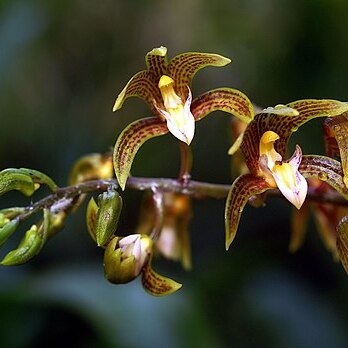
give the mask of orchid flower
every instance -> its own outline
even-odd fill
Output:
[[[147,53],[145,58],[147,69],[139,72],[132,77],[118,96],[114,105],[113,111],[119,110],[127,98],[134,96],[139,97],[147,103],[155,116],[141,119],[134,122],[124,129],[117,140],[114,151],[114,165],[117,178],[121,188],[124,189],[135,156],[138,150],[144,142],[152,138],[166,134],[170,132],[178,139],[189,145],[193,138],[195,130],[195,122],[203,118],[213,111],[219,110],[227,112],[247,123],[251,121],[254,114],[251,102],[244,94],[237,90],[229,88],[219,88],[205,93],[192,101],[191,84],[192,79],[199,70],[207,66],[224,66],[231,62],[228,58],[215,54],[191,52],[180,54],[168,62],[166,57],[167,49],[162,46]]]
[[[249,198],[262,193],[270,189],[278,188],[287,199],[298,209],[303,204],[307,191],[307,184],[304,178],[317,178],[321,181],[325,181],[348,199],[348,192],[343,182],[343,174],[340,162],[324,156],[303,156],[300,147],[296,146],[295,154],[289,160],[284,162],[288,141],[292,133],[296,131],[302,125],[313,118],[327,116],[332,117],[340,115],[348,110],[348,104],[333,100],[301,100],[285,105],[278,105],[273,108],[268,108],[255,115],[254,119],[248,125],[244,133],[242,133],[228,152],[232,154],[240,148],[243,155],[249,173],[239,176],[232,185],[227,199],[225,213],[226,241],[226,249],[228,249],[235,236],[243,209]]]

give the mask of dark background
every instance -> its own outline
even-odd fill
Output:
[[[348,54],[347,2],[343,0],[324,1],[256,0],[237,1],[225,0],[181,0],[171,1],[149,0],[90,1],[76,0],[1,0],[0,8],[0,167],[33,167],[53,177],[59,185],[65,185],[70,168],[78,157],[91,152],[104,152],[112,146],[121,130],[130,122],[151,114],[146,105],[138,99],[128,100],[120,112],[113,114],[111,110],[116,96],[134,73],[144,68],[144,54],[154,47],[167,46],[169,58],[187,50],[217,53],[230,57],[233,63],[223,68],[206,68],[195,77],[192,89],[194,96],[222,85],[240,89],[257,105],[268,106],[306,98],[328,98],[347,100]],[[264,209],[246,208],[235,240],[228,253],[224,249],[223,200],[194,201],[194,218],[191,225],[193,270],[186,274],[177,263],[161,260],[155,262],[155,269],[183,283],[183,288],[176,294],[163,298],[153,298],[146,294],[138,281],[124,286],[112,286],[103,277],[102,252],[94,246],[87,233],[84,222],[84,209],[68,218],[66,228],[47,245],[33,262],[25,266],[0,269],[0,339],[2,347],[190,347],[348,347],[347,278],[340,264],[334,262],[321,242],[314,225],[310,222],[305,246],[293,256],[288,252],[290,209],[288,202],[273,198]],[[230,115],[215,113],[198,124],[192,147],[194,155],[193,179],[230,184],[229,129]],[[179,167],[178,146],[171,135],[149,141],[139,152],[132,169],[133,175],[175,177]],[[299,143],[305,153],[323,153],[320,119],[301,128],[291,141]],[[138,192],[126,192],[120,226],[121,234],[132,233],[136,222],[141,196]],[[1,197],[0,207],[30,203],[16,192]],[[1,251],[3,255],[18,242],[19,234]]]

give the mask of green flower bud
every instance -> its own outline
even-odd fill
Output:
[[[41,233],[40,228],[39,230],[35,224],[26,232],[25,236],[20,243],[17,249],[13,250],[6,255],[0,264],[3,265],[9,266],[22,264],[27,262],[39,253],[44,243]]]
[[[148,261],[152,251],[153,241],[146,235],[134,234],[123,238],[117,237],[113,238],[106,248],[104,256],[104,265],[105,277],[111,282],[115,284],[121,284],[130,282],[138,276]]]
[[[96,241],[98,246],[104,246],[110,239],[116,230],[118,222],[122,207],[122,199],[118,192],[112,189],[102,193],[98,198],[98,205],[99,207],[96,218],[96,224],[95,231]]]
[[[38,187],[32,179],[30,175],[21,172],[19,169],[7,169],[0,172],[0,196],[7,192],[13,190],[18,190],[23,194],[27,196],[31,196],[35,191]]]
[[[3,216],[3,214],[0,214],[0,246],[2,246],[10,236],[14,233],[17,228],[19,224],[19,221],[16,219],[11,221]]]
[[[91,237],[95,242],[96,240],[96,222],[98,210],[99,209],[93,197],[92,197],[89,202],[87,206],[86,215],[86,221],[87,229]]]

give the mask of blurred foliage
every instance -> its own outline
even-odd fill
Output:
[[[242,90],[257,104],[267,106],[309,97],[347,100],[346,84],[348,73],[346,62],[348,58],[346,16],[348,4],[345,0],[313,0],[301,1],[279,0],[247,1],[215,0],[166,1],[152,0],[83,1],[79,0],[1,0],[0,5],[0,167],[27,167],[37,169],[53,177],[59,185],[64,185],[73,161],[86,153],[103,152],[113,145],[118,134],[131,121],[150,114],[144,103],[135,100],[127,101],[124,108],[114,115],[111,111],[114,99],[129,78],[144,66],[143,55],[155,46],[167,45],[170,57],[185,51],[215,52],[231,58],[233,63],[224,69],[207,69],[195,78],[192,90],[194,96],[206,90],[225,85]],[[246,208],[237,237],[228,254],[224,250],[223,201],[195,201],[192,226],[193,271],[185,274],[178,264],[158,260],[156,267],[169,269],[184,286],[178,293],[163,299],[151,298],[137,284],[115,287],[105,282],[102,272],[102,256],[89,240],[82,211],[68,219],[66,229],[51,242],[34,262],[20,268],[0,269],[0,343],[5,347],[63,346],[68,347],[223,347],[232,346],[255,347],[265,346],[286,347],[346,347],[348,343],[347,326],[348,322],[347,281],[342,267],[333,263],[330,254],[323,248],[312,224],[304,247],[295,255],[288,254],[290,210],[286,202],[273,200],[263,209]],[[194,157],[193,178],[230,184],[229,120],[225,115],[216,113],[197,125],[197,133],[192,145]],[[179,151],[169,135],[151,141],[140,150],[132,172],[137,175],[175,177],[179,168]],[[119,230],[130,234],[135,227],[141,196],[139,192],[126,192]],[[304,152],[322,152],[320,120],[303,127],[293,140],[300,143]],[[7,199],[19,202],[19,196],[11,193]]]

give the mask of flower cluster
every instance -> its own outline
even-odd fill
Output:
[[[126,85],[116,99],[113,110],[119,110],[127,98],[135,96],[144,100],[150,108],[152,116],[136,120],[124,129],[118,137],[112,154],[91,154],[81,158],[75,163],[69,178],[69,188],[59,188],[46,174],[25,168],[0,171],[0,195],[12,190],[17,190],[27,196],[31,196],[44,184],[51,190],[51,195],[27,207],[14,207],[0,210],[0,247],[15,233],[20,223],[38,213],[43,212],[42,218],[28,230],[17,248],[9,252],[0,263],[6,266],[21,264],[27,262],[40,252],[47,240],[55,235],[63,226],[66,216],[81,207],[88,193],[99,192],[97,199],[91,198],[87,206],[86,219],[87,229],[95,244],[104,250],[104,271],[106,279],[115,284],[124,284],[140,277],[145,290],[152,295],[161,296],[170,294],[181,288],[181,284],[154,271],[152,267],[152,260],[159,255],[170,260],[179,261],[187,271],[191,268],[189,225],[193,212],[190,199],[208,197],[227,197],[225,209],[225,247],[229,248],[237,233],[243,210],[247,203],[257,207],[264,206],[269,189],[280,194],[295,207],[289,249],[293,252],[299,249],[303,241],[309,213],[313,212],[319,231],[326,246],[336,259],[340,260],[348,274],[348,208],[344,206],[348,198],[348,104],[332,99],[305,99],[262,109],[254,107],[246,95],[238,90],[226,87],[214,89],[194,98],[191,83],[194,76],[201,69],[208,66],[222,67],[230,63],[230,59],[217,54],[193,52],[181,54],[167,61],[167,49],[162,46],[149,51],[145,56],[146,69],[135,74]],[[218,109],[233,116],[231,129],[235,141],[228,152],[234,158],[235,170],[239,174],[227,188],[222,185],[195,182],[190,179],[191,155],[189,147],[195,137],[195,123]],[[130,177],[130,171],[137,151],[146,141],[170,133],[180,145],[182,162],[179,179],[149,179]],[[292,155],[288,154],[288,143],[291,135],[307,122],[317,117],[326,117],[323,124],[326,156],[303,154],[300,146],[296,145]],[[146,190],[137,226],[128,234],[122,235],[117,232],[123,203],[119,190],[127,188]],[[336,208],[332,199],[333,195],[342,199],[342,206]],[[314,200],[324,195],[328,200]],[[309,193],[312,200],[307,199]]]

